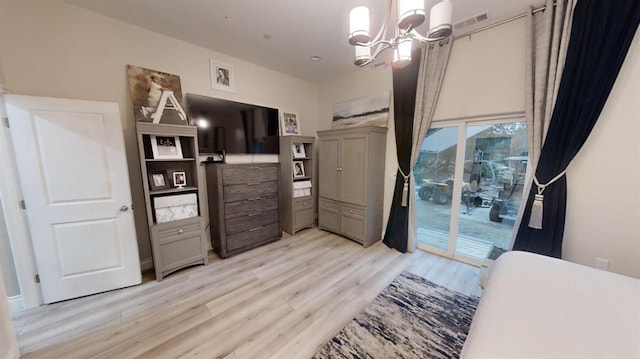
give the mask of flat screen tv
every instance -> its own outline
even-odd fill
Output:
[[[279,114],[278,109],[226,100],[193,94],[187,94],[186,99],[188,115],[197,128],[200,155],[209,155],[223,151],[227,154],[279,154]]]

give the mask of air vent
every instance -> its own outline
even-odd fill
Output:
[[[460,21],[454,24],[453,25],[454,30],[459,30],[465,27],[471,26],[481,22],[489,19],[487,11],[482,13],[474,16]]]

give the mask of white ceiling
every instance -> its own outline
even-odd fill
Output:
[[[386,8],[386,1],[380,0],[154,0],[65,0],[70,3],[104,15],[219,52],[315,83],[322,82],[358,69],[353,63],[353,48],[348,45],[348,12],[355,6],[366,5],[370,8],[372,19],[372,33],[377,32]],[[487,12],[489,20],[474,25],[465,27],[453,34],[462,34],[474,29],[524,12],[530,4],[541,0],[453,0],[453,23]],[[438,0],[425,0],[426,10],[434,5]],[[310,56],[320,56],[322,61],[311,61]]]

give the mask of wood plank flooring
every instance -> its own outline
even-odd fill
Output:
[[[314,228],[224,260],[211,253],[209,265],[192,267],[171,275],[158,283],[147,275],[142,285],[44,306],[14,314],[14,324],[24,358],[187,358],[192,357],[237,359],[250,358],[309,358],[359,312],[401,272],[406,269],[433,282],[468,295],[480,296],[481,290],[477,285],[482,269],[420,251],[404,254],[388,248],[381,241],[366,249],[354,241]]]

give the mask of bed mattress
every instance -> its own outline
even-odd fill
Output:
[[[510,252],[503,255],[492,265],[488,279],[461,354],[463,358],[640,358],[640,280],[544,256],[523,252]]]

